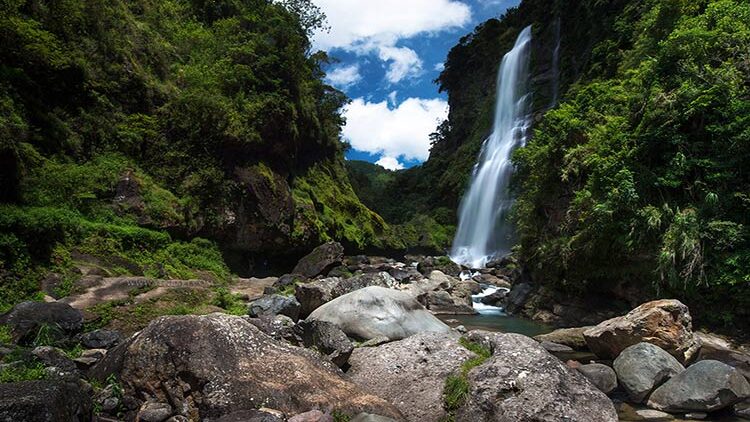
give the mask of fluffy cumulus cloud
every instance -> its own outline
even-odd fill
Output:
[[[467,4],[453,0],[346,0],[316,0],[316,4],[326,13],[331,30],[316,34],[315,41],[317,47],[324,50],[339,48],[351,50],[358,48],[368,48],[373,49],[379,46],[393,46],[400,39],[409,38],[421,33],[439,31],[463,26],[469,23],[471,16],[471,9]]]
[[[381,47],[379,53],[380,59],[390,63],[386,75],[386,79],[391,83],[398,83],[404,79],[419,76],[422,72],[422,61],[414,50],[404,47]]]
[[[343,131],[344,138],[357,150],[383,156],[381,165],[387,168],[385,164],[400,164],[397,159],[425,161],[428,157],[430,145],[429,135],[435,131],[437,125],[447,117],[448,107],[446,101],[439,99],[408,98],[396,107],[389,107],[388,102],[370,102],[358,97],[343,110],[347,121]]]
[[[404,165],[399,162],[397,158],[384,156],[378,160],[375,164],[379,165],[383,167],[388,170],[392,170],[392,171],[404,169]]]
[[[315,47],[324,50],[340,48],[361,55],[376,54],[383,61],[387,63],[386,80],[392,84],[421,75],[423,70],[423,62],[413,49],[396,46],[399,40],[413,37],[420,34],[437,32],[465,26],[471,19],[471,9],[466,3],[454,0],[346,0],[317,0],[316,4],[326,13],[330,31],[317,33],[314,38]]]
[[[340,66],[328,72],[326,79],[327,82],[341,89],[344,89],[353,86],[362,80],[360,73],[359,65],[355,64],[348,66]]]

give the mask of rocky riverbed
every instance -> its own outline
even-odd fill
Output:
[[[198,280],[189,285],[173,282],[153,289],[138,288],[106,275],[89,274],[71,297],[19,304],[0,319],[9,334],[0,351],[3,358],[0,375],[35,369],[41,380],[0,383],[0,421],[254,421],[383,421],[591,421],[739,420],[750,415],[750,350],[723,337],[693,330],[689,309],[677,300],[648,301],[625,314],[584,327],[556,330],[532,337],[508,331],[522,331],[520,322],[502,327],[481,327],[468,324],[476,316],[472,298],[491,285],[511,293],[482,296],[485,305],[513,309],[523,292],[512,265],[503,265],[469,274],[443,257],[407,257],[404,261],[364,256],[346,257],[340,244],[328,243],[302,258],[291,273],[271,278],[237,280],[228,290],[245,301],[236,316],[215,304],[196,308],[198,316],[176,311],[152,318],[136,315],[143,304],[153,305],[209,293],[211,280]],[[102,306],[125,308],[103,315]]]

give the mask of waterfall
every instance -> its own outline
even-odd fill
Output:
[[[481,268],[494,257],[509,252],[513,241],[513,226],[506,220],[513,201],[509,191],[509,183],[513,168],[510,158],[514,149],[525,142],[530,121],[529,116],[530,95],[528,91],[531,27],[527,27],[520,34],[512,50],[503,57],[498,73],[496,107],[492,134],[485,140],[472,176],[470,187],[463,197],[459,211],[459,224],[451,251],[451,257],[455,262],[473,268]]]
[[[549,108],[554,108],[557,104],[559,100],[559,81],[560,75],[559,66],[561,42],[561,19],[559,16],[555,22],[555,36],[556,42],[552,58],[552,99]]]

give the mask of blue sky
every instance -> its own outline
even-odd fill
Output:
[[[315,34],[314,45],[317,49],[325,50],[338,61],[327,68],[328,82],[345,92],[353,101],[343,110],[348,122],[343,131],[344,139],[354,146],[346,158],[376,162],[390,169],[408,168],[427,160],[429,145],[429,135],[447,115],[446,97],[432,81],[437,78],[450,48],[478,24],[492,17],[498,17],[509,7],[516,6],[520,0],[313,0],[327,14],[330,31]]]

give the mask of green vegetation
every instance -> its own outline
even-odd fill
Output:
[[[445,410],[449,413],[449,420],[454,420],[454,412],[460,408],[466,401],[469,396],[469,390],[468,373],[474,368],[483,364],[491,355],[490,350],[479,344],[470,342],[465,338],[460,338],[459,343],[468,350],[474,353],[476,356],[465,361],[462,365],[459,374],[451,375],[446,379],[444,389],[443,397]]]
[[[514,156],[519,168],[520,194],[517,211],[523,258],[538,273],[562,288],[577,291],[614,289],[617,284],[627,280],[659,295],[683,297],[701,322],[728,328],[747,322],[750,299],[750,246],[747,192],[750,181],[743,168],[750,158],[747,142],[750,113],[750,54],[745,47],[750,41],[750,4],[731,0],[697,1],[651,1],[626,6],[614,23],[612,40],[602,41],[596,49],[618,40],[620,48],[607,48],[592,66],[619,63],[613,76],[603,74],[572,87],[559,107],[547,113],[535,132],[534,139]],[[550,222],[549,209],[557,216]],[[716,310],[731,309],[731,315]]]
[[[0,9],[0,167],[0,313],[21,300],[41,300],[40,282],[50,271],[62,276],[52,293],[59,297],[73,293],[78,276],[72,271],[81,255],[116,275],[137,274],[157,278],[210,278],[224,283],[231,275],[218,248],[244,253],[283,254],[304,252],[330,238],[343,239],[356,248],[386,245],[387,227],[381,218],[362,205],[351,189],[343,167],[343,144],[338,140],[342,121],[339,111],[347,97],[323,82],[322,66],[329,62],[324,53],[311,53],[310,33],[325,24],[325,17],[310,1],[224,0],[208,3],[184,0],[151,1],[65,1],[51,5],[12,0]],[[288,209],[266,213],[286,199],[290,201]]]
[[[47,375],[44,367],[40,362],[33,363],[19,362],[19,363],[10,365],[10,364],[0,368],[0,383],[7,383],[45,379]]]
[[[9,326],[2,324],[0,324],[0,344],[11,344],[12,342],[12,334]]]

